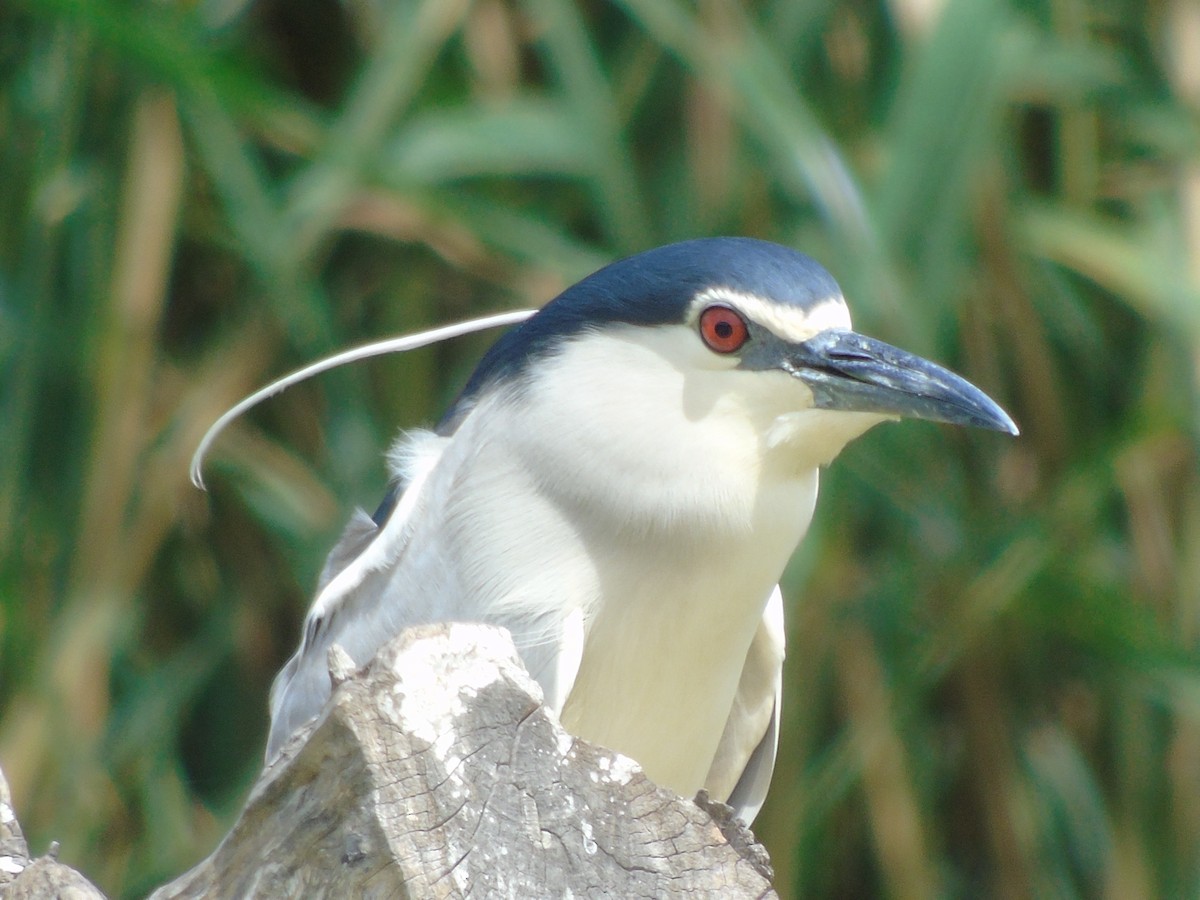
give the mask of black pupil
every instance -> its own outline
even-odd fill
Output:
[[[719,339],[727,339],[733,336],[734,329],[732,324],[728,321],[723,320],[716,323],[714,331]]]

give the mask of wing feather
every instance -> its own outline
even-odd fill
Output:
[[[382,606],[376,585],[378,573],[391,571],[403,557],[411,533],[410,522],[421,501],[422,490],[448,440],[424,431],[409,437],[407,481],[385,521],[379,524],[358,509],[327,558],[319,579],[316,597],[307,615],[299,648],[277,675],[270,693],[271,722],[266,754],[268,763],[273,760],[292,733],[319,712],[331,690],[326,658],[328,647],[357,620],[382,614]],[[353,630],[356,635],[387,634],[383,629],[358,627]],[[358,663],[367,662],[351,652]]]
[[[725,800],[743,821],[750,825],[764,803],[774,766],[777,751],[785,640],[782,593],[777,585],[767,603],[762,620],[752,641],[740,679],[734,703],[705,785],[713,797]]]

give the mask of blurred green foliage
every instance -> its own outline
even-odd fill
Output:
[[[16,0],[0,9],[0,754],[36,853],[58,839],[63,855],[115,896],[139,896],[208,853],[229,825],[260,763],[268,682],[293,645],[322,556],[355,503],[371,507],[383,488],[382,452],[398,427],[429,423],[461,384],[488,337],[337,371],[273,399],[221,439],[210,462],[208,496],[187,485],[187,461],[205,427],[228,405],[267,379],[343,345],[495,309],[537,304],[606,260],[673,239],[720,233],[758,235],[805,249],[839,277],[862,329],[952,365],[1000,399],[1024,428],[1020,440],[914,423],[879,428],[851,447],[828,473],[815,525],[788,573],[790,649],[781,763],[760,826],[785,896],[1196,897],[1200,892],[1200,142],[1200,10],[1192,0],[810,0],[636,0],[581,5],[560,0],[344,0],[148,2],[133,0]]]

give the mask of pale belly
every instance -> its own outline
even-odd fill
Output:
[[[599,628],[589,634],[578,675],[562,712],[563,724],[571,733],[634,758],[654,781],[688,798],[703,786],[729,713],[753,628],[748,635],[728,633],[720,644],[697,645],[687,639],[687,629],[663,627],[640,616],[630,619],[627,627]],[[623,649],[617,653],[612,648],[619,643]]]
[[[684,796],[693,796],[705,783],[730,712],[751,641],[761,621],[767,601],[809,518],[792,507],[787,525],[754,533],[756,537],[737,546],[724,542],[720,551],[700,552],[684,562],[661,553],[645,553],[637,564],[601,568],[621,571],[621,577],[607,579],[604,602],[590,624],[577,677],[561,713],[564,726],[574,734],[623,753],[640,763],[652,780]]]

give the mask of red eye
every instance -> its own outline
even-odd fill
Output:
[[[731,308],[723,306],[710,306],[702,312],[699,319],[699,328],[701,336],[707,346],[715,352],[725,354],[734,352],[741,348],[749,337],[747,325],[743,318]]]

